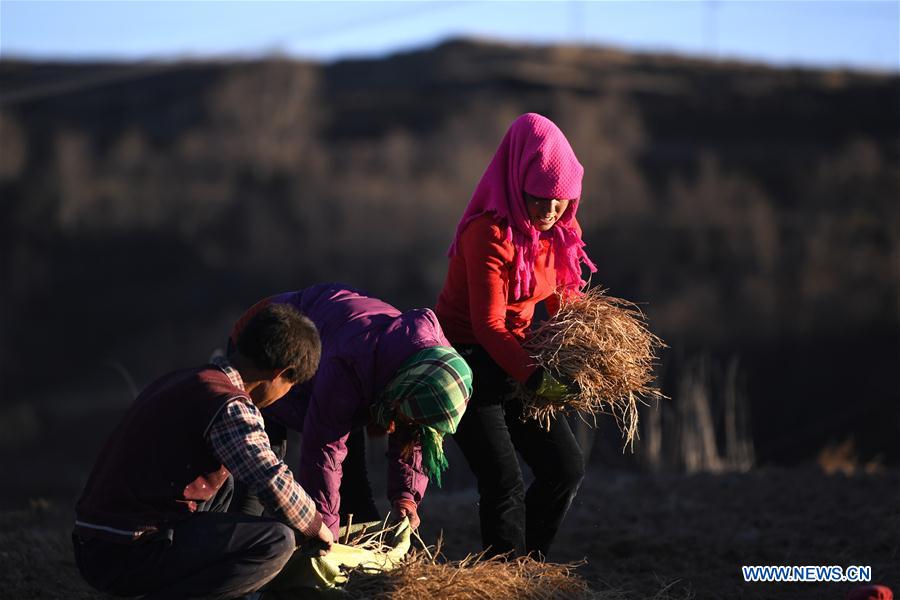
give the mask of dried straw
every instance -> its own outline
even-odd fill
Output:
[[[427,598],[445,600],[520,600],[612,600],[621,598],[616,594],[601,594],[591,589],[585,580],[575,573],[575,568],[582,563],[564,564],[544,563],[526,557],[510,560],[505,557],[485,558],[484,553],[470,555],[459,561],[449,561],[441,554],[442,536],[433,547],[426,545],[416,532],[412,533],[422,548],[412,550],[395,566],[389,570],[373,569],[369,563],[352,568],[342,568],[348,580],[342,586],[328,591],[331,597],[343,600],[398,600]],[[384,522],[364,526],[349,539],[350,545],[376,552],[391,551],[390,538],[401,524],[389,525],[387,517]]]
[[[576,412],[584,419],[596,424],[597,415],[608,414],[614,417],[622,433],[626,446],[632,445],[637,434],[638,418],[638,402],[647,403],[646,399],[666,397],[657,389],[652,387],[658,348],[666,347],[662,340],[648,330],[643,312],[632,302],[606,295],[604,290],[593,288],[581,296],[564,301],[557,313],[534,330],[524,346],[537,364],[576,382],[580,388],[579,394],[555,401],[536,395],[520,384],[513,393],[523,401],[525,418],[533,418],[549,429],[550,420],[560,413]]]
[[[413,549],[401,565],[389,571],[374,573],[362,570],[350,572],[341,597],[350,600],[374,599],[379,600],[395,600],[431,598],[445,600],[551,600],[594,600],[600,598],[574,570],[577,565],[545,563],[525,557],[507,561],[503,557],[485,558],[483,554],[471,555],[460,561],[446,561],[436,548],[429,554]]]

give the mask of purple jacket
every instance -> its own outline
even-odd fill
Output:
[[[343,461],[347,454],[346,442],[350,432],[371,423],[370,408],[379,398],[381,392],[406,360],[423,348],[452,345],[444,336],[435,314],[430,309],[418,309],[402,312],[388,304],[342,284],[321,284],[298,291],[281,294],[270,298],[274,302],[291,304],[312,320],[318,328],[322,344],[321,362],[313,379],[297,386],[287,396],[263,411],[288,427],[302,432],[301,459],[296,478],[315,501],[325,523],[337,536],[340,499],[339,492]],[[403,497],[420,503],[429,480],[421,467],[421,452],[418,446],[410,459],[404,460],[399,453],[407,439],[399,430],[388,437],[388,495],[391,502]]]

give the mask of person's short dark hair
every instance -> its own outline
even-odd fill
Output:
[[[308,380],[314,375],[319,363],[321,352],[321,344],[318,332],[313,322],[289,304],[270,304],[259,310],[247,323],[236,339],[236,350],[252,361],[257,368],[278,370],[289,369],[284,375],[287,380],[297,383]]]

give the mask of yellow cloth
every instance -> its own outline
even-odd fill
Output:
[[[282,598],[284,592],[301,588],[318,590],[322,597],[332,596],[328,592],[337,592],[339,587],[348,581],[346,572],[353,568],[360,567],[370,572],[377,572],[390,570],[400,563],[411,547],[411,530],[408,520],[404,518],[399,524],[396,530],[386,535],[385,543],[390,550],[381,552],[335,543],[329,553],[324,556],[312,556],[304,553],[302,548],[297,551],[282,571],[270,585],[267,592]],[[351,536],[365,529],[376,531],[385,524],[381,522],[355,524],[350,530]],[[347,534],[347,528],[342,526],[338,539],[343,539]]]

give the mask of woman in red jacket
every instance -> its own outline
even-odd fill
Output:
[[[512,123],[475,191],[455,234],[447,277],[435,310],[446,336],[462,354],[474,372],[473,397],[454,437],[478,480],[482,540],[489,553],[545,556],[584,475],[584,459],[566,419],[555,419],[547,432],[535,420],[521,421],[521,404],[507,399],[512,389],[510,380],[522,382],[541,395],[557,396],[572,392],[574,384],[536,366],[522,346],[538,302],[543,301],[552,315],[558,307],[561,296],[580,292],[582,263],[595,272],[596,268],[584,252],[581,231],[575,219],[581,192],[583,169],[562,132],[549,119],[529,112]],[[536,479],[526,492],[516,450],[530,467]]]

